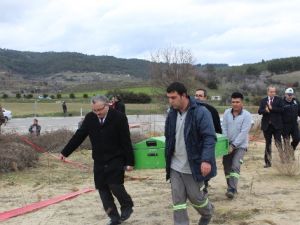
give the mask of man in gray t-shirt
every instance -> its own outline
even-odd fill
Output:
[[[187,91],[183,84],[174,81],[167,89],[167,95],[171,107],[166,120],[165,132],[166,140],[166,165],[167,179],[170,179],[171,183],[174,223],[176,225],[189,225],[189,219],[187,213],[187,198],[201,216],[198,225],[208,225],[212,217],[214,207],[213,206],[201,189],[203,185],[203,181],[216,176],[216,166],[214,149],[216,140],[214,127],[211,115],[207,109],[199,102],[187,95]]]

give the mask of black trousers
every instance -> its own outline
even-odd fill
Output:
[[[102,201],[103,206],[107,214],[110,218],[112,221],[116,221],[120,220],[120,215],[114,202],[114,197],[112,196],[115,196],[120,204],[121,208],[121,212],[125,209],[129,207],[133,207],[133,202],[130,196],[125,189],[124,185],[122,184],[107,184],[109,185],[104,185],[98,190]]]
[[[270,123],[266,131],[265,129],[263,132],[266,144],[265,147],[265,152],[264,157],[265,163],[268,167],[269,166],[272,164],[272,136],[274,136],[275,144],[280,154],[282,153],[282,143],[281,138],[282,130],[280,129],[275,129],[273,125],[271,124]]]
[[[287,145],[291,144],[292,148],[295,150],[297,146],[298,145],[300,140],[299,133],[298,123],[296,122],[292,124],[283,124],[283,130],[282,134],[285,144],[289,144]],[[292,142],[290,143],[290,137],[292,137]]]

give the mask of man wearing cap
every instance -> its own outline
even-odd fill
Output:
[[[259,115],[262,115],[261,128],[263,131],[266,143],[265,148],[264,161],[265,159],[265,168],[272,167],[272,148],[271,150],[272,142],[272,136],[274,136],[276,146],[279,152],[281,160],[282,158],[282,149],[281,134],[283,126],[282,122],[283,102],[281,98],[276,95],[276,88],[273,86],[269,86],[267,89],[267,96],[261,100],[260,105],[258,112]]]
[[[284,141],[284,143],[286,148],[291,145],[293,149],[294,150],[295,150],[299,142],[299,133],[298,124],[297,119],[298,121],[298,116],[300,116],[300,108],[299,103],[296,99],[294,94],[294,90],[291,88],[287,88],[285,91],[285,95],[283,101],[284,106],[283,107],[283,112],[282,116],[283,124],[283,130],[282,134]],[[290,144],[290,135],[292,137],[292,141]],[[292,152],[292,156],[294,159],[294,152]]]

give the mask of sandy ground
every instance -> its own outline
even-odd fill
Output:
[[[300,175],[292,176],[283,175],[278,169],[279,163],[271,168],[263,169],[263,143],[252,143],[246,156],[242,169],[237,199],[229,200],[224,195],[226,187],[220,158],[218,161],[218,175],[210,183],[209,197],[215,206],[216,210],[211,224],[238,225],[300,225]],[[36,168],[28,169],[24,171],[7,174],[0,174],[0,212],[23,206],[30,203],[42,200],[88,187],[93,187],[93,177],[91,171],[83,171],[60,162],[46,156],[42,156],[40,161]],[[165,181],[165,173],[163,169],[154,170],[138,170],[127,174],[132,177],[149,178],[144,180],[128,180],[125,184],[135,203],[134,213],[130,219],[122,224],[127,225],[173,225],[172,216],[170,190],[170,184]],[[97,191],[80,195],[79,197],[56,204],[28,214],[9,219],[1,224],[14,225],[87,225],[106,224],[107,218],[102,208]],[[70,159],[91,165],[90,151],[81,151],[73,154]],[[200,217],[193,208],[189,206],[190,225],[196,225]],[[296,155],[299,173],[299,149]]]

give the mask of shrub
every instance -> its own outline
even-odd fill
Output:
[[[21,98],[21,94],[19,93],[17,93],[16,96],[17,99],[20,99]]]
[[[33,141],[34,143],[43,148],[48,152],[59,153],[67,143],[70,139],[73,136],[74,132],[66,129],[59,129],[59,130],[47,132],[43,133],[42,135],[37,138],[34,138]],[[80,147],[82,149],[91,149],[91,145],[89,139],[87,138],[82,144]],[[29,139],[32,136],[28,136]]]
[[[2,96],[3,100],[4,99],[8,98],[8,96],[5,92]]]
[[[83,94],[83,98],[88,98],[88,94]]]
[[[218,87],[217,82],[212,80],[213,81],[209,81],[207,84],[207,87],[211,89],[218,89]]]
[[[16,139],[15,135],[11,134],[2,135],[4,134],[0,135],[0,172],[6,172],[22,170],[28,167],[34,167],[36,164],[38,160],[38,153],[29,146],[26,144],[21,142],[20,140]]]
[[[57,95],[56,93],[56,98],[59,99],[62,97],[60,93],[58,93]]]
[[[25,97],[28,99],[34,98],[33,97],[33,95],[31,94],[29,94]]]
[[[148,94],[142,93],[137,93],[125,91],[115,90],[111,90],[113,91],[108,91],[106,95],[109,96],[114,96],[119,95],[125,104],[126,103],[150,103],[152,99],[151,98]]]
[[[75,94],[74,93],[70,93],[69,98],[74,99],[75,99]]]

